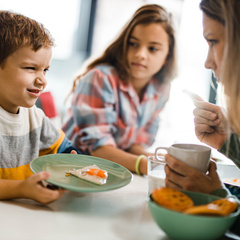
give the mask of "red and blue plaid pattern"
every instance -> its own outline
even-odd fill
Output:
[[[71,107],[68,112],[68,118],[63,127],[67,137],[71,140],[74,145],[86,153],[104,145],[109,145],[123,149],[127,149],[133,144],[141,144],[147,146],[151,146],[155,139],[159,124],[159,114],[164,107],[169,97],[170,87],[170,83],[160,84],[154,77],[149,83],[144,92],[143,99],[140,101],[138,96],[131,83],[125,83],[119,79],[116,70],[112,66],[100,65],[91,70],[81,78],[73,94],[72,103]]]

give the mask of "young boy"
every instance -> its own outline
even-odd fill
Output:
[[[69,142],[62,131],[55,128],[50,121],[39,108],[35,107],[35,102],[46,86],[47,82],[46,77],[46,73],[49,69],[52,55],[53,40],[49,32],[45,29],[43,25],[33,20],[22,15],[7,11],[0,11],[0,157],[0,199],[29,198],[44,204],[47,204],[60,198],[65,191],[64,189],[51,190],[42,186],[41,182],[50,176],[48,172],[43,172],[33,175],[29,167],[29,163],[36,157],[47,154],[60,153],[76,153],[77,151]]]

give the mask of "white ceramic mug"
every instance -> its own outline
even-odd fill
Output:
[[[179,144],[174,144],[169,147],[160,147],[156,148],[155,152],[155,156],[158,160],[162,161],[162,157],[159,157],[159,150],[164,150],[171,155],[177,159],[185,163],[190,166],[198,169],[202,171],[202,172],[206,172],[208,169],[210,161],[211,152],[211,148],[208,147],[203,145],[193,144],[181,143],[177,143]]]

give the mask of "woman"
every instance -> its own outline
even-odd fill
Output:
[[[240,1],[236,0],[202,0],[200,4],[200,8],[203,12],[203,34],[208,44],[209,48],[208,55],[205,63],[205,67],[213,70],[215,76],[224,88],[224,93],[226,97],[227,111],[227,116],[220,107],[203,101],[200,97],[194,101],[196,108],[194,111],[195,119],[195,131],[199,140],[215,148],[231,158],[238,167],[240,167],[240,146],[239,142],[240,130],[240,91],[239,87],[240,75],[240,70],[239,66],[240,60]],[[180,162],[169,155],[166,158],[166,185],[173,188],[189,190],[215,194],[223,197],[228,194],[216,171],[216,164],[211,161],[207,175]]]
[[[176,58],[175,53],[175,35],[170,14],[169,15],[163,7],[153,4],[141,6],[134,14],[119,36],[105,51],[102,56],[89,64],[84,74],[78,76],[74,82],[71,107],[67,120],[63,126],[63,130],[74,145],[85,153],[89,153],[93,156],[104,158],[123,165],[131,171],[140,174],[147,174],[147,157],[150,153],[146,152],[146,147],[151,146],[153,142],[158,129],[159,119],[159,114],[163,108],[169,97],[170,86],[170,82],[175,75],[175,62]]]

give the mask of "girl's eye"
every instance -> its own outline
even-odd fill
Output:
[[[159,50],[158,49],[154,47],[149,47],[149,49],[151,52],[155,52]]]
[[[137,43],[129,41],[128,44],[129,45],[133,47],[136,47],[137,45]]]

